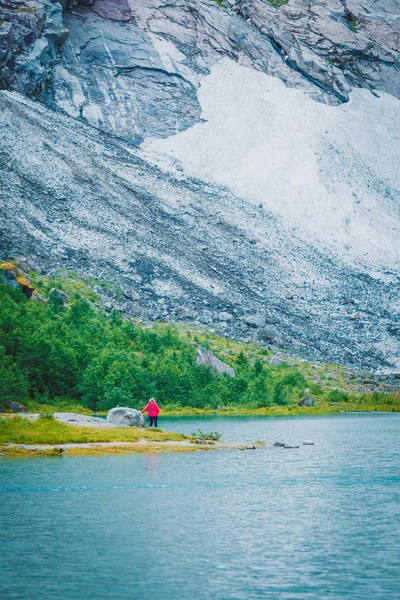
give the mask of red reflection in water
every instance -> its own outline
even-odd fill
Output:
[[[150,454],[146,456],[147,460],[147,469],[153,471],[158,471],[159,461],[160,458],[158,454]]]

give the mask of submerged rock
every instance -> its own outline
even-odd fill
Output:
[[[108,412],[107,417],[107,421],[114,424],[123,426],[127,426],[144,427],[144,418],[141,412],[135,409],[130,408],[126,407],[115,407]]]

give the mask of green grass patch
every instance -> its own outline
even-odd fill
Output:
[[[100,429],[89,427],[79,427],[61,423],[51,418],[43,417],[34,421],[19,416],[0,419],[0,445],[8,443],[23,444],[50,444],[54,445],[70,443],[113,442],[136,442],[143,440],[150,442],[177,441],[183,441],[186,437],[176,433],[163,431],[153,428],[146,429],[129,427]]]
[[[350,13],[352,12],[347,12],[345,16],[345,21],[347,26],[352,32],[357,33],[358,29],[358,23],[357,19],[354,14]]]
[[[68,412],[86,415],[92,415],[93,411],[83,406],[75,400],[70,400],[62,398],[55,398],[53,399],[45,398],[40,400],[36,399],[27,401],[26,405],[28,412],[35,413],[48,413],[52,414],[56,412]]]
[[[266,2],[270,4],[276,8],[278,8],[289,3],[287,2],[290,0],[263,0]]]

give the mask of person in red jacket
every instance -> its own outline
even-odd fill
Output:
[[[160,409],[156,402],[154,398],[151,398],[147,405],[146,406],[141,412],[141,413],[148,412],[149,422],[149,426],[152,427],[152,426],[157,427],[158,425],[158,416],[160,412]]]

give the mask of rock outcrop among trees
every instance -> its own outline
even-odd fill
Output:
[[[200,346],[197,350],[195,359],[196,363],[200,365],[204,365],[213,369],[220,374],[226,373],[231,377],[235,377],[235,372],[233,368],[219,359],[210,351],[204,347]]]

